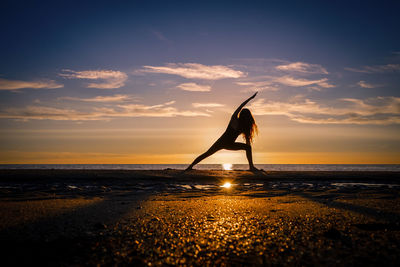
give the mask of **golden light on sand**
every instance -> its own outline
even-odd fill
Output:
[[[226,170],[232,170],[232,166],[234,166],[230,163],[226,163],[222,164],[223,169]]]
[[[220,187],[227,188],[231,188],[232,184],[230,182],[226,182]]]

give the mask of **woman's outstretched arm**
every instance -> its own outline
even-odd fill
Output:
[[[256,96],[258,92],[256,92],[256,93],[242,103],[236,110],[233,114],[232,117],[237,118],[238,115],[241,110],[251,99],[255,98],[255,96]]]

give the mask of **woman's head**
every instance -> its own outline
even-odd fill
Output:
[[[258,132],[257,126],[253,117],[249,109],[245,108],[243,109],[242,109],[239,115],[239,127],[247,142],[248,139],[251,143],[252,142],[254,137],[254,133]]]

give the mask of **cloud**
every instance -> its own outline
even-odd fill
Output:
[[[382,118],[371,116],[347,116],[343,118],[319,118],[303,116],[299,116],[291,119],[300,123],[321,124],[347,124],[370,125],[380,125],[399,124],[400,120],[399,116],[386,116]]]
[[[158,73],[176,75],[191,79],[196,79],[215,80],[229,78],[238,78],[246,76],[243,72],[236,70],[226,66],[220,65],[215,65],[209,66],[196,63],[169,63],[164,66],[143,66],[143,69],[140,70],[140,72],[154,73]]]
[[[328,74],[327,70],[320,65],[318,64],[312,64],[301,62],[295,62],[293,63],[285,64],[276,66],[275,68],[279,70],[286,71],[291,71],[304,73],[315,74]]]
[[[246,86],[248,91],[276,91],[283,87],[281,86],[300,87],[308,87],[309,90],[321,90],[321,88],[329,88],[336,87],[326,78],[307,78],[307,76],[318,74],[322,75],[326,75],[330,73],[325,68],[318,64],[313,64],[302,62],[291,62],[276,59],[264,60],[253,62],[259,66],[253,71],[262,75],[250,76],[239,80],[235,83],[241,86]],[[263,75],[263,73],[268,73],[268,75]],[[282,72],[286,72],[286,74],[282,74]]]
[[[33,120],[46,120],[69,121],[83,121],[106,120],[117,118],[148,117],[168,117],[185,116],[189,117],[202,116],[211,116],[205,112],[179,110],[171,105],[175,103],[175,101],[171,101],[162,104],[154,105],[135,104],[119,105],[115,107],[96,107],[88,111],[81,111],[72,109],[41,106],[29,106],[22,108],[9,108],[0,112],[0,119],[15,119],[24,121]]]
[[[110,89],[119,88],[125,85],[125,81],[126,81],[128,77],[126,73],[120,71],[106,70],[95,70],[79,71],[75,71],[67,69],[62,70],[65,73],[60,73],[59,75],[66,78],[73,79],[79,79],[98,80],[102,80],[103,82],[92,83],[88,83],[87,86],[89,88]]]
[[[301,78],[296,78],[289,75],[283,76],[262,76],[252,77],[246,81],[239,81],[235,83],[242,86],[248,86],[249,91],[262,91],[266,90],[273,91],[277,91],[280,85],[295,87],[301,87],[308,86],[314,90],[317,90],[317,86],[324,88],[331,88],[336,86],[331,84],[330,84],[327,78],[325,78],[314,80],[307,79]],[[251,81],[255,79],[257,81]]]
[[[249,81],[245,81],[247,82],[237,82],[236,84],[243,86],[247,86],[248,91],[276,91],[279,89],[275,86],[273,86],[271,81],[254,81],[256,82]]]
[[[176,87],[182,89],[180,90],[191,91],[206,92],[211,91],[211,86],[205,85],[201,85],[194,83],[183,83],[179,85]]]
[[[36,89],[50,89],[61,88],[65,86],[61,84],[59,84],[53,80],[47,80],[27,81],[0,79],[0,90],[16,90],[25,88]]]
[[[391,72],[395,72],[400,71],[400,64],[388,64],[384,65],[367,66],[363,66],[363,67],[358,69],[356,68],[345,68],[345,70],[361,73],[378,73]]]
[[[91,98],[87,98],[67,97],[61,97],[58,99],[65,100],[79,101],[88,102],[103,102],[101,103],[110,102],[120,102],[125,101],[134,100],[136,99],[129,95],[124,95],[116,94],[118,95],[106,96],[98,96]]]
[[[377,97],[366,99],[356,99],[350,98],[338,99],[332,106],[319,104],[308,99],[298,100],[295,102],[277,102],[271,101],[267,102],[263,99],[259,99],[252,103],[250,107],[255,115],[283,115],[289,117],[291,120],[302,123],[327,124],[378,124],[382,125],[391,124],[400,124],[400,98],[396,97]]]
[[[263,82],[265,84],[263,85],[268,85],[279,84],[294,87],[302,87],[306,86],[317,85],[324,88],[328,88],[335,87],[335,86],[329,83],[327,78],[325,78],[314,80],[307,79],[301,78],[296,78],[292,76],[287,75],[283,76],[279,76],[277,77],[270,76],[266,76],[269,80],[264,81],[258,85],[262,85]]]
[[[209,108],[218,107],[222,107],[226,106],[224,104],[214,103],[192,103],[192,106],[196,108],[200,108],[204,107]]]
[[[296,78],[286,75],[288,76],[275,77],[274,82],[289,86],[296,87],[300,87],[313,85],[317,85],[324,88],[328,88],[335,87],[334,85],[328,83],[328,79],[324,78],[316,80],[311,80],[300,78]]]
[[[71,109],[66,109],[50,107],[42,106],[28,106],[23,108],[10,108],[0,112],[0,118],[15,119],[26,121],[31,120],[42,120],[46,119],[51,120],[94,120],[99,119],[97,115],[88,113],[81,112]]]
[[[360,81],[356,84],[363,88],[376,88],[382,86],[380,85],[376,85],[368,83],[364,81]]]
[[[315,83],[317,85],[323,88],[332,88],[336,86],[327,82],[329,80],[327,79],[323,79]]]
[[[166,103],[150,106],[139,104],[119,105],[120,109],[121,107],[123,111],[122,117],[166,117],[187,116],[191,117],[196,116],[210,116],[209,114],[201,112],[193,111],[179,111],[177,108],[169,106],[175,103],[175,101],[166,102]],[[117,117],[121,117],[121,116],[117,111]]]

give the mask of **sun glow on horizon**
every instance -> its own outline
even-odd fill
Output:
[[[223,170],[232,170],[233,165],[230,163],[224,163],[223,165],[222,163]]]

